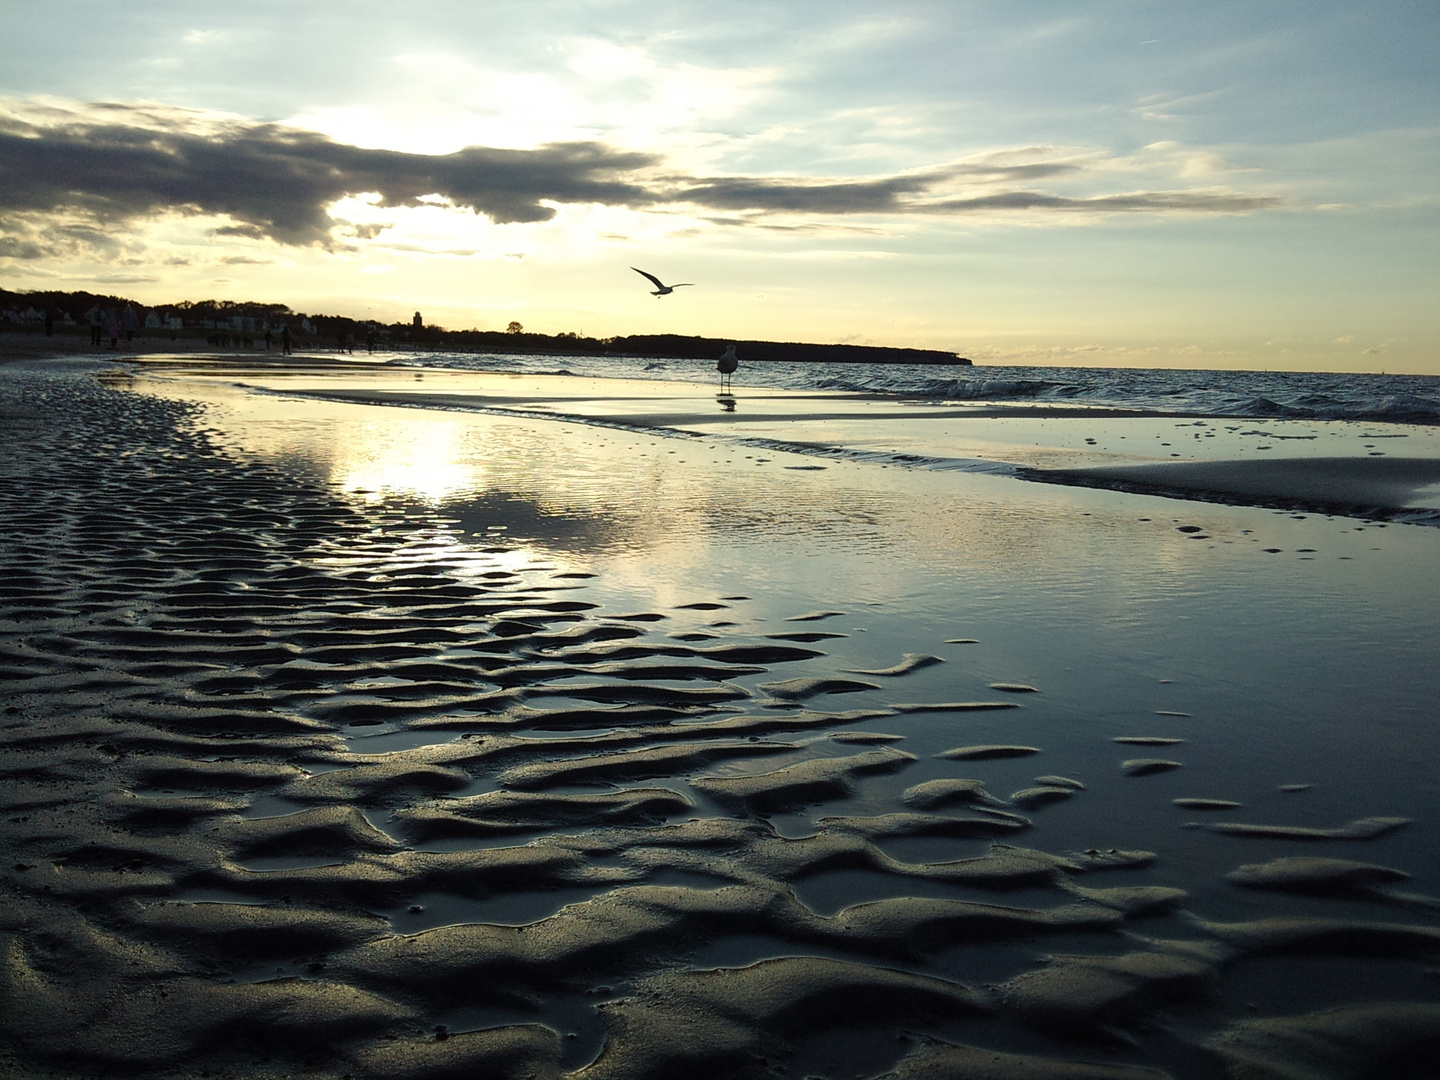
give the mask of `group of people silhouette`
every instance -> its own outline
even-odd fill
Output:
[[[90,344],[94,347],[102,347],[104,338],[109,337],[109,348],[118,350],[122,333],[127,343],[132,342],[140,324],[139,317],[132,306],[127,303],[122,308],[93,306],[86,312],[84,317],[90,329]]]

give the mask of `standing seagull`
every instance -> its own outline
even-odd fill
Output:
[[[722,393],[728,390],[730,377],[738,369],[738,358],[736,354],[736,348],[735,344],[729,344],[724,352],[717,362],[717,370],[720,374]]]
[[[687,286],[693,286],[694,283],[678,283],[673,286],[667,286],[656,277],[649,273],[632,266],[631,269],[648,279],[658,288],[651,293],[658,298],[659,297],[671,294],[675,288]]]

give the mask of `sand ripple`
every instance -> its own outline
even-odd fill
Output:
[[[668,637],[678,609],[605,611],[588,573],[530,562],[522,551],[466,543],[436,510],[395,499],[353,502],[306,473],[230,455],[211,441],[201,409],[76,376],[9,370],[0,466],[6,581],[0,596],[0,845],[0,1073],[19,1076],[414,1078],[931,1077],[1152,1080],[1191,1058],[1238,1075],[1358,1075],[1373,1062],[1418,1062],[1437,1045],[1440,1022],[1430,1002],[1350,1003],[1351,980],[1333,978],[1336,1009],[1236,1021],[1227,978],[1243,965],[1248,995],[1278,958],[1411,966],[1440,958],[1433,899],[1399,891],[1405,870],[1286,852],[1288,842],[1382,838],[1406,819],[1369,816],[1338,827],[1205,822],[1200,827],[1274,847],[1210,886],[1263,910],[1250,921],[1202,918],[1163,851],[1058,848],[1105,841],[1069,813],[1122,796],[1132,808],[1167,782],[1025,774],[1021,760],[1048,747],[1044,726],[998,735],[994,721],[1026,723],[1014,700],[883,704],[880,680],[910,677],[939,661],[920,642],[843,672],[821,651],[844,634],[808,628],[762,636],[726,624]],[[887,744],[941,723],[954,750],[911,754]],[[1413,922],[1354,920],[1355,901],[1390,904]],[[696,597],[682,608],[702,613],[744,603],[744,597]],[[1286,900],[1336,907],[1333,917],[1264,906]],[[1136,758],[1126,772],[1158,772],[1176,763]],[[843,613],[820,607],[790,620],[817,624]],[[857,708],[831,711],[811,701],[841,694]],[[1222,800],[1178,799],[1182,807],[1234,809]],[[1116,742],[1168,746],[1180,740],[1136,735]],[[1143,804],[1171,823],[1168,794]]]

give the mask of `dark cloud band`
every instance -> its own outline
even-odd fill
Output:
[[[167,209],[183,209],[228,216],[238,223],[227,231],[301,245],[326,240],[333,224],[325,208],[346,195],[378,191],[385,206],[417,205],[423,196],[439,195],[500,222],[538,222],[555,216],[547,202],[639,206],[655,201],[648,189],[624,178],[655,163],[654,155],[618,151],[597,143],[564,143],[526,151],[471,147],[449,155],[420,155],[343,145],[318,134],[268,124],[234,125],[213,133],[168,132],[116,123],[39,127],[11,122],[0,125],[0,209],[18,211],[86,210],[105,220],[142,217]]]
[[[1064,197],[1029,191],[1016,191],[971,198],[946,200],[931,205],[935,211],[956,213],[1004,210],[1088,211],[1094,213],[1141,213],[1145,212],[1238,213],[1279,208],[1284,202],[1275,196],[1222,192],[1191,191],[1187,192],[1148,192],[1090,197]]]
[[[0,115],[0,213],[27,215],[72,211],[106,224],[145,217],[171,209],[229,218],[217,233],[300,245],[331,242],[335,223],[327,209],[344,196],[378,192],[381,206],[413,206],[435,196],[503,223],[548,221],[559,203],[631,207],[683,206],[743,216],[736,224],[779,213],[818,215],[965,214],[985,211],[1127,213],[1234,213],[1273,209],[1281,204],[1274,196],[1218,192],[1145,192],[1089,197],[1070,197],[1006,187],[1082,170],[1067,161],[971,162],[925,172],[858,181],[805,181],[782,178],[662,176],[659,155],[615,149],[599,142],[555,143],[529,151],[474,147],[440,156],[360,148],[302,129],[236,120],[196,127],[194,116],[177,113],[172,124],[156,109],[111,104],[34,120]],[[40,249],[12,238],[11,249],[0,247],[0,257],[35,257]],[[993,188],[974,197],[945,197],[956,183]]]

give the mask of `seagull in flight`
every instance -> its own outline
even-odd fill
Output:
[[[694,283],[678,283],[673,286],[667,286],[656,277],[648,272],[639,269],[632,266],[631,269],[640,274],[649,280],[657,287],[656,290],[652,291],[652,295],[659,297],[671,294],[675,288],[687,286],[693,286]]]

